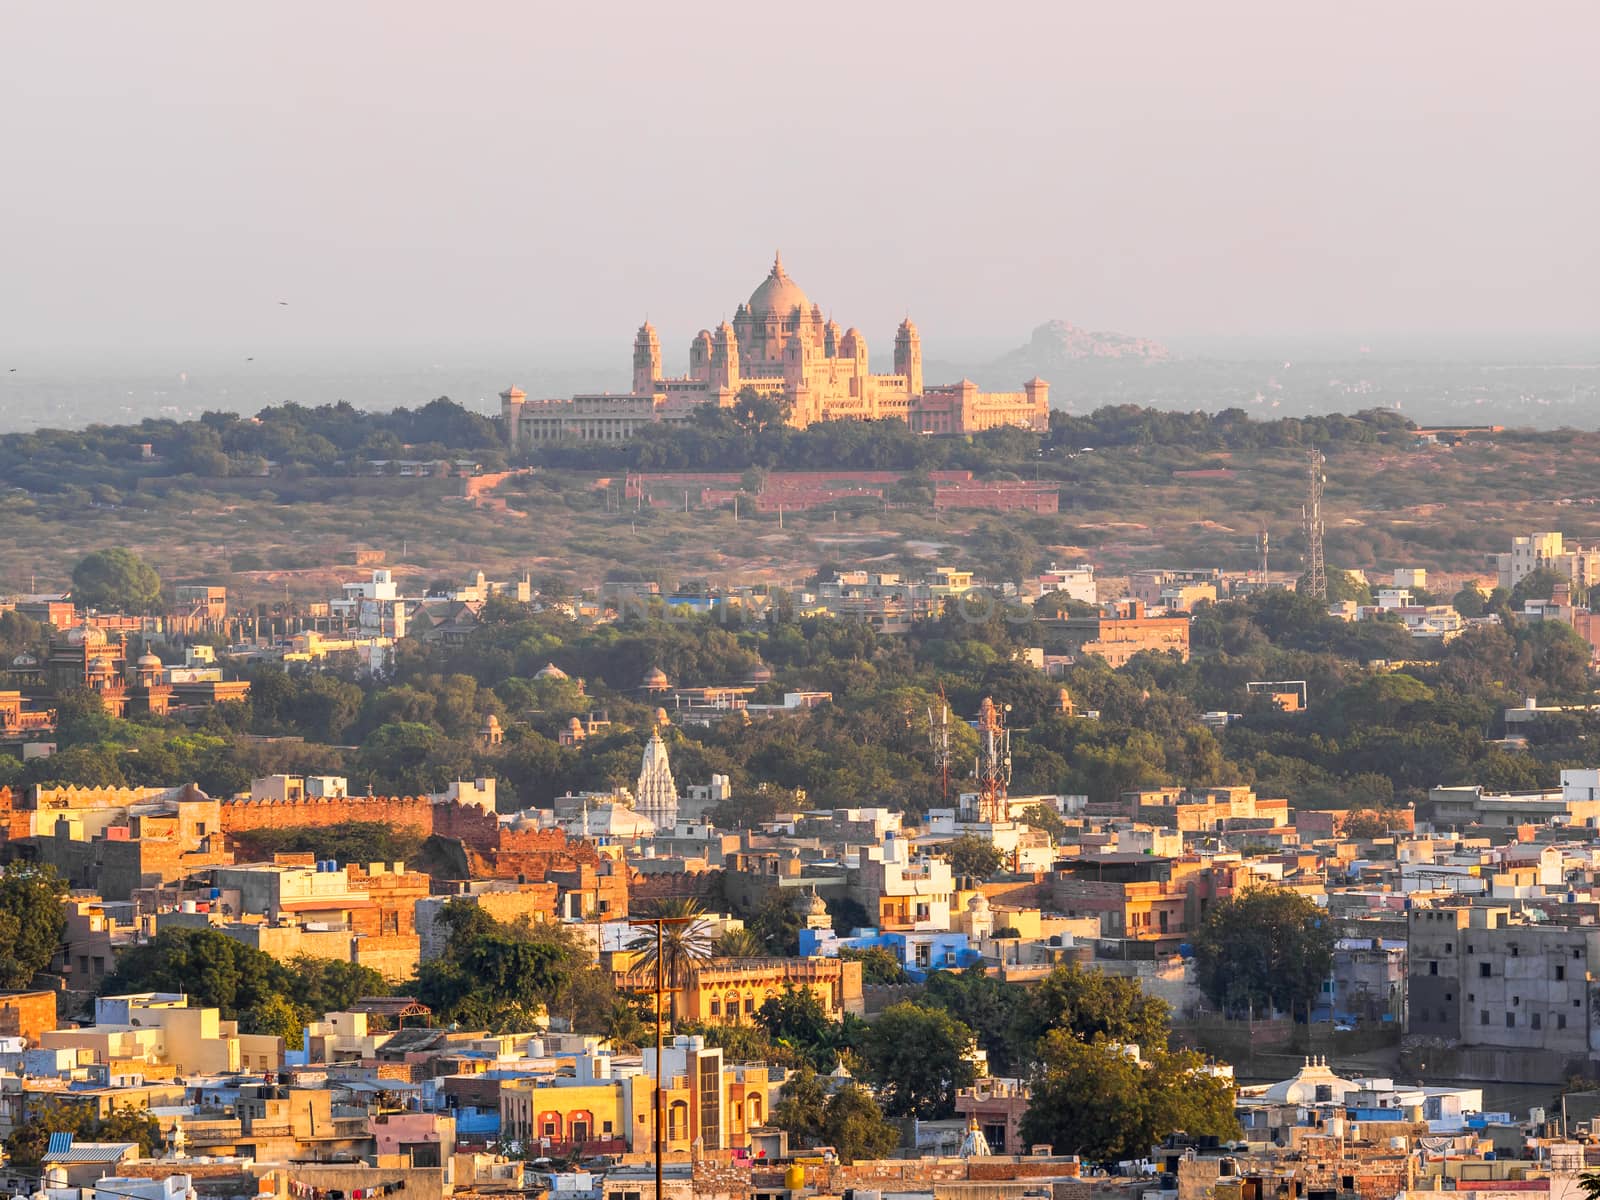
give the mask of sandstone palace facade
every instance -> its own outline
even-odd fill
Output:
[[[800,428],[818,421],[845,419],[894,419],[906,421],[916,433],[965,434],[1002,426],[1019,426],[1043,432],[1048,422],[1048,384],[1036,377],[1017,392],[985,393],[969,380],[947,385],[924,386],[920,337],[909,317],[900,326],[895,337],[893,374],[875,374],[870,370],[866,340],[854,327],[841,331],[785,272],[780,256],[748,301],[714,331],[701,330],[690,344],[687,376],[664,377],[657,332],[646,322],[634,342],[632,392],[580,395],[568,400],[530,400],[516,387],[501,394],[503,423],[512,445],[564,439],[616,441],[626,439],[653,422],[686,420],[701,404],[731,405],[745,387],[790,403],[790,423]]]

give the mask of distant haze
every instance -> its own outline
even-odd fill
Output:
[[[953,4],[428,4],[377,3],[9,5],[0,21],[0,143],[4,148],[0,370],[125,357],[157,370],[324,353],[403,358],[408,371],[440,354],[509,364],[545,356],[590,362],[609,345],[623,386],[631,333],[648,314],[678,366],[692,332],[732,314],[782,249],[790,274],[843,325],[859,325],[877,357],[909,311],[934,358],[992,358],[1048,318],[1191,346],[1210,338],[1324,337],[1346,342],[1415,336],[1586,337],[1599,332],[1600,89],[1593,78],[1600,10],[1591,0],[1527,5],[1453,3]]]

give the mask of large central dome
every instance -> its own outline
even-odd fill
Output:
[[[751,295],[748,307],[752,315],[760,316],[773,315],[788,318],[797,307],[804,313],[810,313],[811,303],[803,291],[784,271],[780,255],[776,255],[772,269],[766,278]]]

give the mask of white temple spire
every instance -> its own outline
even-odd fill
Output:
[[[657,727],[652,729],[651,735],[644,752],[636,790],[635,811],[650,820],[659,832],[670,833],[676,824],[679,797],[668,760],[667,748]]]

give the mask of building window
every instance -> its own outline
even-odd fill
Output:
[[[1541,1029],[1541,1014],[1537,1012],[1533,1012],[1530,1016],[1530,1023],[1532,1028],[1536,1030]]]
[[[1554,968],[1555,973],[1554,977],[1556,981],[1563,981],[1565,978],[1565,968],[1564,964],[1556,964]]]
[[[1505,1023],[1507,1028],[1515,1028],[1515,1013],[1508,1011],[1505,1015]]]
[[[719,1000],[712,1000],[710,1003],[710,1015],[716,1017],[721,1015],[721,1005]]]
[[[1489,962],[1481,962],[1479,965],[1479,975],[1486,978],[1491,976],[1491,966]]]
[[[1567,1019],[1565,1014],[1557,1014],[1557,1030],[1565,1030],[1567,1026]]]
[[[1438,976],[1438,965],[1437,961],[1430,961],[1429,966],[1429,976]]]
[[[1489,1023],[1489,1012],[1486,1010],[1480,1010],[1480,1025],[1487,1026]]]
[[[1454,954],[1453,943],[1447,942],[1445,945],[1445,952],[1448,954]]]

